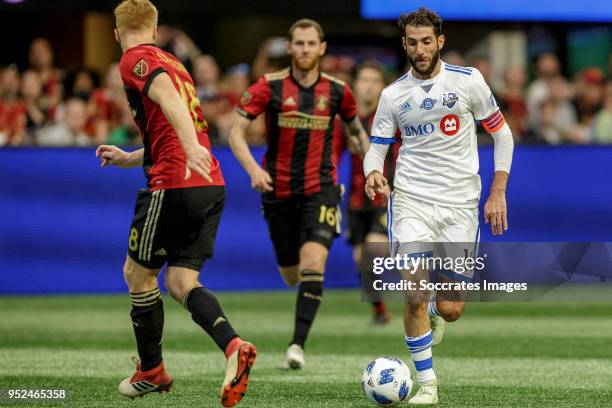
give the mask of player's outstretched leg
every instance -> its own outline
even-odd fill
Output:
[[[405,340],[415,366],[417,373],[417,381],[419,385],[418,391],[409,401],[410,404],[419,405],[428,405],[438,403],[437,386],[437,379],[433,370],[432,345],[432,334],[429,323],[427,298],[423,296],[423,299],[407,299],[404,309]]]
[[[300,272],[300,283],[297,298],[295,319],[294,334],[287,351],[287,363],[289,368],[294,369],[300,369],[305,365],[304,350],[304,345],[322,299],[323,289],[323,275],[321,272],[305,269]]]
[[[158,270],[147,269],[135,263],[132,259],[128,258],[124,266],[124,275],[130,291],[132,304],[131,317],[140,360],[135,360],[136,370],[133,375],[123,380],[119,385],[119,392],[126,397],[134,398],[154,391],[161,392],[170,390],[174,379],[166,372],[162,359],[162,336],[164,320],[164,313],[161,295],[157,280]]]
[[[305,363],[304,352],[304,345],[322,300],[323,290],[323,275],[328,252],[327,248],[323,245],[317,242],[307,242],[300,247],[299,260],[300,282],[297,299],[294,331],[294,335],[289,345],[287,352],[287,364],[290,369],[299,369],[303,367]]]
[[[168,268],[166,276],[166,285],[172,296],[181,303],[190,312],[194,321],[202,327],[224,353],[226,358],[226,374],[221,389],[221,404],[225,407],[232,407],[242,400],[247,390],[250,371],[256,358],[256,349],[254,345],[241,339],[230,324],[217,299],[212,292],[201,286],[198,280],[199,272],[191,269],[173,266]]]

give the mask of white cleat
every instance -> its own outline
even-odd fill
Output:
[[[292,344],[288,347],[287,354],[287,364],[290,369],[296,370],[300,369],[305,365],[304,352],[303,348],[296,344]]]
[[[417,392],[408,402],[413,405],[432,405],[438,403],[437,386],[437,380],[431,380],[420,385],[419,389]]]
[[[432,346],[439,344],[442,340],[444,335],[445,325],[445,320],[439,316],[435,315],[430,317],[430,325],[432,333]]]

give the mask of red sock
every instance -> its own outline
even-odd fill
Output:
[[[375,310],[377,314],[382,314],[386,312],[387,308],[385,303],[383,302],[374,302],[374,304]]]
[[[238,347],[242,344],[243,340],[239,337],[234,337],[228,344],[225,350],[225,355],[228,359],[230,355],[235,352]]]

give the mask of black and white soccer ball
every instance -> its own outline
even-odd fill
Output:
[[[410,371],[404,362],[394,357],[381,357],[369,363],[364,371],[362,378],[362,387],[365,394],[368,399],[375,404],[381,406],[395,406],[407,398],[412,388],[413,384]]]

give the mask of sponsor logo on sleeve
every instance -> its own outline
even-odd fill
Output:
[[[136,75],[142,79],[142,78],[146,77],[149,73],[149,67],[147,63],[144,59],[140,59],[133,67],[133,71]]]

